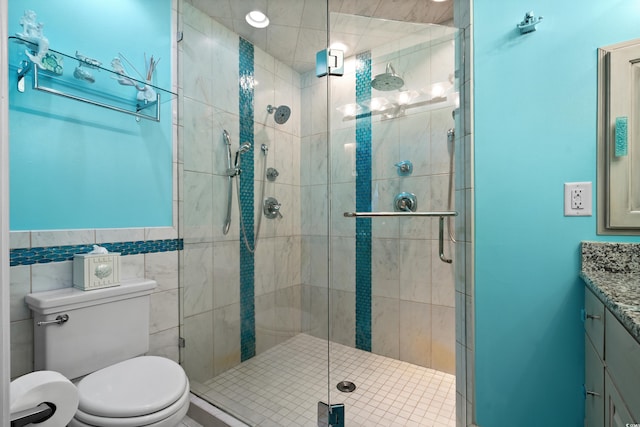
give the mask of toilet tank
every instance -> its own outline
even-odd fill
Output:
[[[36,370],[49,370],[58,371],[70,379],[77,378],[118,362],[143,354],[148,351],[149,339],[149,323],[150,295],[157,283],[151,279],[122,282],[120,286],[87,291],[71,288],[29,294],[24,299],[34,314],[34,362]],[[68,314],[68,320],[61,324],[42,324]]]

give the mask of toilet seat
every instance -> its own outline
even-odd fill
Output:
[[[190,401],[190,392],[188,386],[180,400],[170,407],[158,412],[142,416],[129,418],[120,418],[98,417],[83,413],[79,409],[67,427],[138,427],[142,426],[147,427],[177,427],[180,423],[187,413]]]
[[[189,383],[182,367],[169,359],[153,356],[143,356],[121,362],[95,372],[82,379],[77,385],[80,401],[73,425],[132,427],[154,425],[154,426],[175,425],[184,417],[189,405]]]

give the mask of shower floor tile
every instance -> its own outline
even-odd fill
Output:
[[[387,426],[455,427],[455,376],[338,344],[330,343],[331,370],[329,381],[327,377],[327,341],[304,334],[299,334],[203,384],[194,384],[193,390],[214,404],[226,410],[253,426],[266,427],[276,426],[315,427],[317,423],[317,401],[328,402],[327,382],[330,381],[331,403],[344,403],[346,427]],[[356,391],[342,394],[335,386],[341,381],[350,381],[356,384]]]

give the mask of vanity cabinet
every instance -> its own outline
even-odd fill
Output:
[[[605,372],[604,365],[596,350],[587,334],[585,334],[585,389],[586,393],[585,400],[585,427],[594,427],[601,426],[604,419],[604,376]]]
[[[590,289],[585,288],[585,311],[584,315],[585,337],[585,426],[604,426],[608,427],[619,426],[624,427],[628,424],[640,422],[640,345],[611,312],[596,296]]]
[[[608,373],[605,373],[605,393],[604,395],[605,411],[604,415],[605,427],[628,427],[633,419],[631,414],[627,409],[624,401],[617,389]]]

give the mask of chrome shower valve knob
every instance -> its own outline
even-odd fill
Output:
[[[406,192],[401,193],[397,194],[394,200],[394,207],[395,211],[400,212],[416,212],[417,208],[417,198],[415,194]]]
[[[280,211],[282,205],[274,197],[270,197],[264,200],[263,209],[264,214],[268,219],[283,218],[283,216]]]

